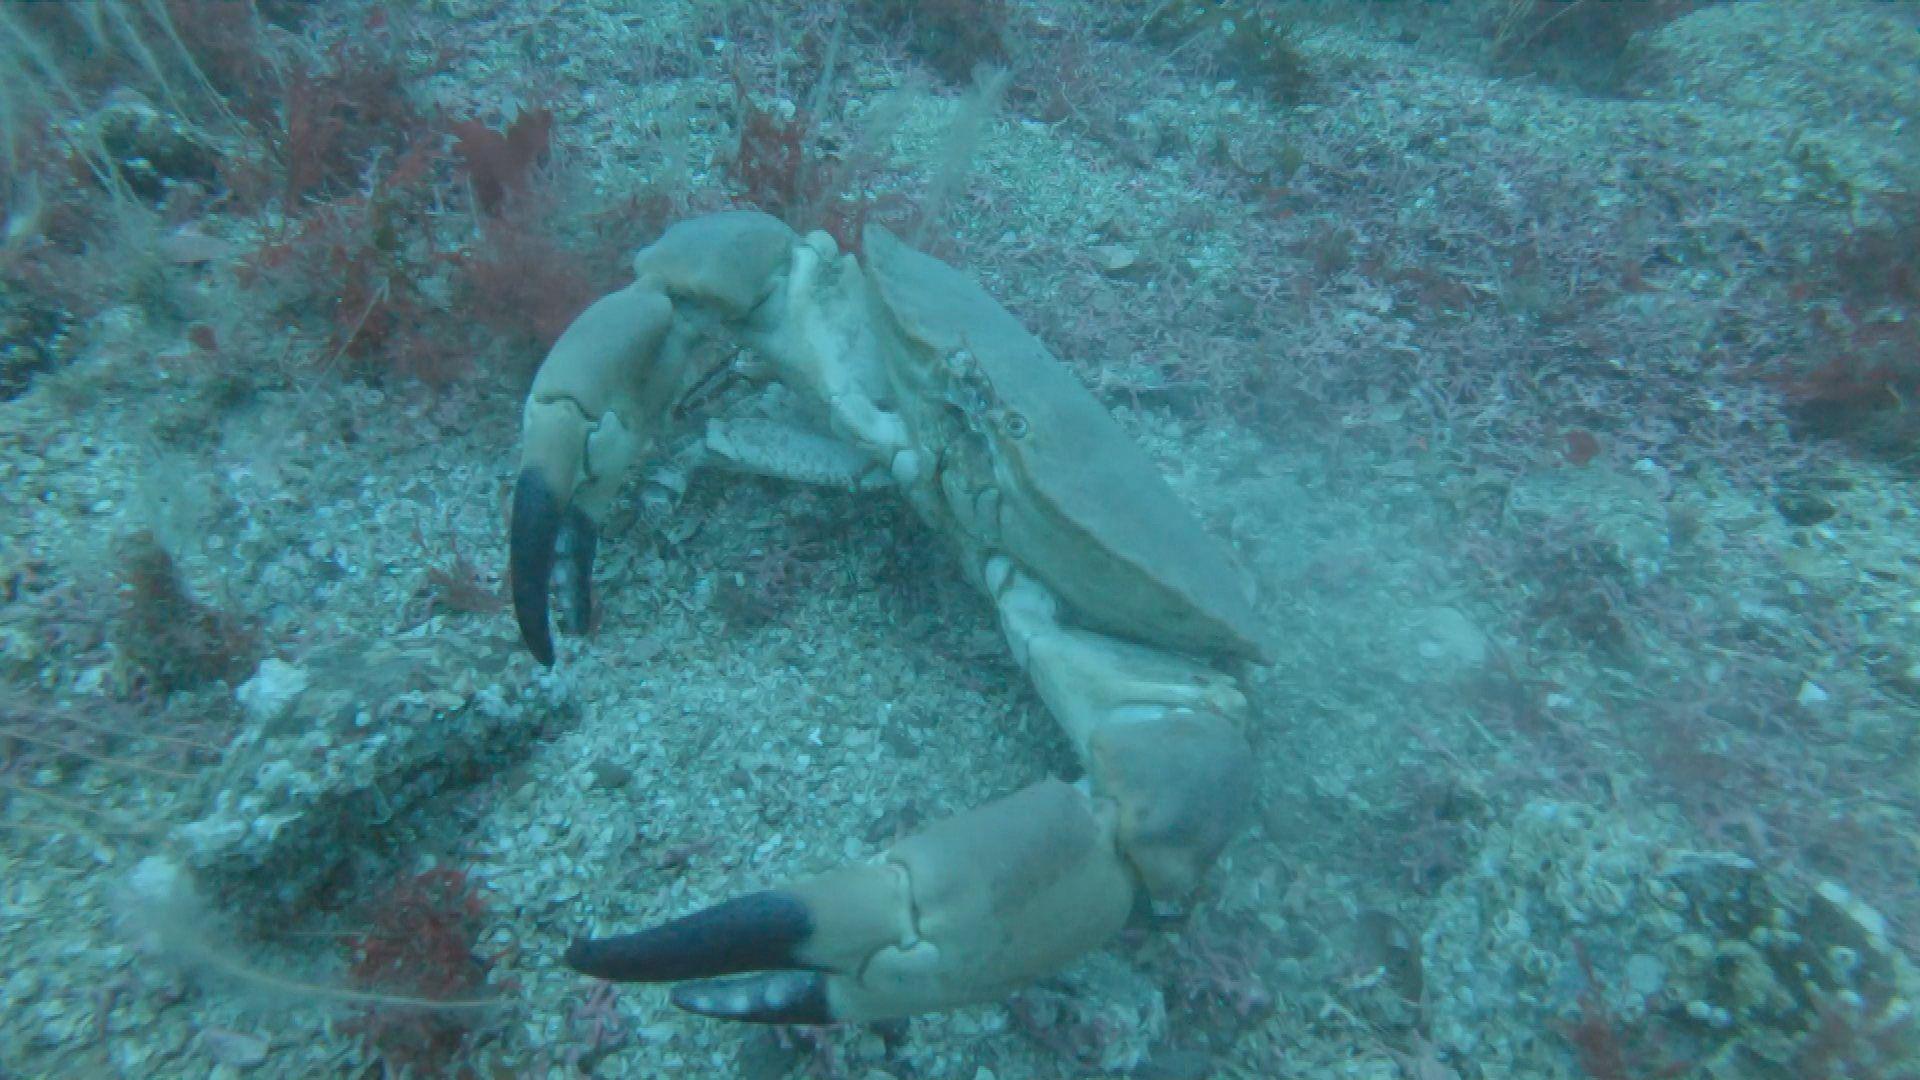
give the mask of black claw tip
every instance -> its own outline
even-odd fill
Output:
[[[577,940],[567,951],[564,962],[583,974],[618,981],[643,982],[673,982],[746,972],[798,968],[795,953],[813,933],[812,917],[798,897],[780,891],[765,891],[740,897],[638,933],[613,938]]]
[[[678,1007],[689,1012],[720,1019],[761,1023],[824,1024],[834,1022],[827,996],[825,977],[815,972],[788,971],[752,975],[730,979],[706,980],[677,986],[670,993],[670,1000]]]
[[[522,639],[539,663],[551,667],[555,659],[548,618],[548,593],[553,573],[557,542],[562,520],[560,501],[536,468],[524,468],[516,482],[510,527],[510,591]]]
[[[570,597],[570,628],[573,633],[585,635],[593,628],[592,572],[597,544],[597,530],[591,519],[576,506],[567,511],[565,532],[569,557]]]

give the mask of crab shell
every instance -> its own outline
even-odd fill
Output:
[[[1272,656],[1239,569],[1229,551],[1200,525],[1162,479],[1154,464],[1057,358],[969,277],[900,241],[882,227],[869,226],[862,237],[870,307],[884,318],[881,347],[895,400],[919,447],[929,452],[954,525],[974,546],[1006,553],[1049,586],[1087,628],[1185,653],[1268,662]]]

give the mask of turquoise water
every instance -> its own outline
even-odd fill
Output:
[[[1901,2],[1458,0],[1453,3],[623,2],[79,0],[0,9],[0,1076],[1460,1077],[1899,1077],[1920,1074],[1914,960],[1920,922],[1920,568],[1913,495],[1920,371],[1920,14]]]

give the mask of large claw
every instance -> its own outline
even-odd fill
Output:
[[[677,225],[635,257],[635,283],[592,304],[560,336],[535,377],[525,408],[521,468],[516,484],[510,529],[511,594],[523,641],[543,666],[554,663],[547,599],[562,539],[571,557],[574,626],[584,630],[591,617],[590,577],[597,517],[605,510],[626,472],[659,434],[670,411],[723,360],[723,353],[701,346],[702,319],[739,320],[755,309],[770,291],[795,237],[783,224],[765,214],[719,214]],[[689,318],[677,321],[671,298],[687,301]]]
[[[671,303],[655,283],[641,282],[601,299],[580,315],[555,344],[535,378],[524,412],[522,458],[511,511],[509,564],[513,605],[523,641],[543,666],[555,662],[548,615],[548,594],[562,540],[569,556],[573,630],[584,630],[591,618],[591,572],[596,536],[595,522],[627,472],[659,430],[669,409],[711,366],[712,356],[673,331]]]
[[[566,955],[567,964],[586,974],[620,981],[676,982],[671,1001],[692,1012],[731,1020],[816,1023],[882,1019],[1000,998],[1022,984],[1056,970],[1120,930],[1132,910],[1137,890],[1133,874],[1116,852],[1113,810],[1071,785],[1049,780],[939,823],[903,841],[875,862],[842,868],[780,889],[744,896],[636,934],[574,943]]]
[[[525,466],[516,482],[510,528],[509,576],[513,606],[524,643],[542,665],[551,666],[555,658],[548,620],[548,593],[563,536],[569,558],[571,626],[574,633],[584,633],[592,624],[591,574],[597,540],[596,526],[583,510],[567,502],[572,493],[550,484],[540,466]]]

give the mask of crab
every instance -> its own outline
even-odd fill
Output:
[[[1049,350],[968,276],[869,224],[854,255],[821,231],[802,236],[773,216],[740,210],[681,221],[634,257],[634,282],[588,307],[557,341],[536,375],[527,403],[510,526],[510,592],[523,641],[541,665],[556,662],[548,602],[562,564],[573,626],[587,625],[597,529],[626,478],[643,464],[716,465],[859,490],[891,489],[952,546],[964,576],[990,599],[1013,655],[1065,732],[1086,772],[1075,783],[1051,778],[936,823],[872,859],[735,898],[638,932],[575,940],[564,959],[576,971],[611,980],[674,984],[669,999],[690,1012],[731,1020],[800,1024],[879,1020],[995,1000],[1101,946],[1139,911],[1178,914],[1248,815],[1252,787],[1246,694],[1232,671],[1270,660],[1270,645],[1229,549],[1199,525],[1116,422]],[[678,408],[724,373],[752,382],[782,402],[774,416],[715,417],[692,433]]]

